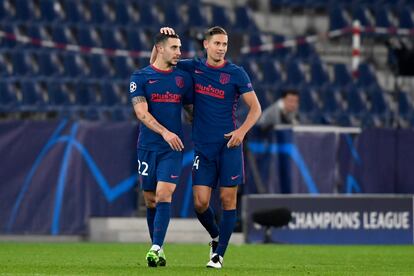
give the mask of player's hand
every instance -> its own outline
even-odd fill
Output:
[[[179,136],[174,133],[167,130],[165,130],[162,134],[163,139],[167,142],[172,149],[176,151],[182,151],[184,148],[184,146]]]
[[[236,147],[241,145],[244,139],[246,133],[239,129],[237,129],[233,131],[224,135],[224,138],[229,139],[227,146],[229,148]]]
[[[160,33],[162,33],[168,35],[175,35],[175,30],[173,28],[167,27],[163,27],[161,28],[160,29]]]

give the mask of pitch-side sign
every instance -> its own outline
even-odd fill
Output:
[[[321,195],[317,196],[301,195],[248,195],[243,198],[243,212],[245,241],[249,243],[259,243],[265,240],[265,227],[254,222],[252,216],[255,212],[280,208],[286,208],[291,211],[292,219],[289,224],[281,228],[272,228],[268,233],[272,242],[281,243],[316,244],[413,244],[414,240],[413,223],[413,196],[387,195]]]

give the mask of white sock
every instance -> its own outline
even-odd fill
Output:
[[[213,241],[218,242],[219,240],[219,236],[218,236],[214,238],[213,237]]]
[[[158,245],[152,245],[151,249],[150,250],[158,251],[162,248]]]

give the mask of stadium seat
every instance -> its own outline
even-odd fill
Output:
[[[189,16],[187,24],[188,25],[192,27],[190,28],[203,29],[207,26],[207,22],[206,18],[203,13],[200,6],[195,3],[191,2],[188,7],[188,14],[192,15],[190,16]]]
[[[148,28],[155,28],[159,27],[159,20],[156,15],[154,9],[155,7],[146,2],[142,1],[140,1],[138,5],[139,15],[139,25]]]
[[[34,80],[30,79],[25,79],[20,82],[22,97],[20,109],[23,111],[32,112],[45,112],[47,107],[47,103],[45,97],[45,87],[41,85],[39,81]]]
[[[221,6],[212,5],[211,7],[212,19],[212,24],[224,27],[226,29],[231,29],[232,23],[231,25],[231,21],[226,13],[229,11]]]
[[[384,5],[377,5],[375,9],[375,17],[376,27],[390,28],[394,26],[391,20],[389,12],[389,7],[388,7]]]
[[[82,25],[78,27],[77,32],[77,39],[80,46],[85,47],[100,47],[102,46],[101,35],[98,28],[87,26],[89,25]]]
[[[131,20],[130,16],[130,12],[132,9],[133,11],[132,6],[129,1],[115,1],[115,22],[120,25],[122,25],[124,26],[129,24]]]
[[[2,79],[0,79],[0,113],[5,113],[9,112],[16,111],[19,104],[17,93],[12,84],[12,82]]]
[[[87,76],[89,72],[89,67],[86,66],[84,58],[80,54],[67,52],[64,56],[64,67],[65,71],[64,74],[65,76],[74,78]]]
[[[348,69],[345,64],[335,64],[334,67],[334,85],[340,87],[345,87],[352,83],[352,78],[350,73]]]
[[[63,12],[63,7],[62,7],[60,2],[59,1],[49,0],[43,0],[38,4],[40,4],[41,18],[42,21],[49,22],[61,21],[64,17]],[[55,9],[54,5],[59,5],[59,9]]]
[[[330,25],[329,29],[332,30],[337,30],[345,28],[349,26],[350,25],[345,16],[345,9],[339,5],[336,5],[332,6],[329,12],[329,19]]]
[[[66,0],[65,0],[64,4],[65,18],[67,22],[79,24],[80,23],[86,23],[88,22],[87,17],[88,8],[86,5],[86,1]]]
[[[106,27],[108,28],[103,28],[101,29],[102,37],[102,44],[103,48],[110,49],[126,49],[127,47],[127,35],[125,29],[121,28],[113,28]]]
[[[253,17],[249,8],[244,6],[239,6],[235,8],[235,15],[234,30],[242,31],[246,31],[247,30],[252,33],[257,32],[258,32],[258,29]]]
[[[311,86],[321,88],[329,83],[329,76],[323,65],[319,59],[320,58],[316,58],[314,59],[313,59],[310,65],[310,76],[311,74],[310,84]]]
[[[378,86],[378,84],[376,76],[374,71],[371,67],[371,66],[365,63],[361,64],[360,64],[358,68],[358,76],[357,85],[368,88],[368,87],[373,86],[373,85]]]
[[[413,8],[409,8],[404,5],[399,10],[399,27],[402,28],[410,29],[414,28],[414,23],[412,15],[413,10],[411,9]]]
[[[169,1],[162,6],[163,7],[164,17],[164,26],[169,26],[173,28],[181,34],[181,31],[184,26],[183,18],[180,14],[179,10],[177,10],[181,7],[176,4],[176,3]]]
[[[27,21],[27,22],[36,20],[34,11],[35,9],[33,1],[29,0],[30,1],[24,0],[15,0],[15,20],[18,21]]]
[[[64,72],[64,68],[62,55],[57,51],[41,50],[40,50],[36,53],[38,53],[39,67],[39,75],[45,77],[62,76]]]
[[[266,84],[276,85],[282,82],[282,75],[278,67],[273,60],[267,59],[263,61],[260,63],[261,70],[263,73],[263,83]]]
[[[298,61],[294,59],[289,60],[286,65],[287,81],[286,79],[287,84],[293,87],[297,87],[306,82],[306,80],[303,72]]]
[[[111,65],[109,61],[108,57],[100,55],[90,55],[89,57],[91,72],[90,71],[90,76],[96,78],[102,78],[109,77],[115,74],[114,69]]]
[[[34,76],[36,68],[37,61],[35,61],[35,56],[31,53],[32,52],[15,50],[12,53],[13,75],[18,76],[22,76],[29,75]]]

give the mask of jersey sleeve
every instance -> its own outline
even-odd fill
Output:
[[[183,97],[183,105],[186,105],[193,104],[194,93],[193,82],[191,75],[188,74],[185,79],[185,81],[186,87],[185,85],[186,90]]]
[[[133,73],[130,79],[129,93],[130,99],[135,98],[133,97],[141,96],[145,97],[145,89],[144,91],[145,78],[143,74],[137,73]]]
[[[194,61],[193,59],[183,59],[185,60],[180,60],[177,64],[177,66],[178,68],[187,72],[191,73],[193,72],[195,68]]]
[[[237,84],[236,82],[238,92],[239,94],[243,94],[254,90],[250,79],[248,75],[245,70],[241,67],[239,68],[237,75]]]

